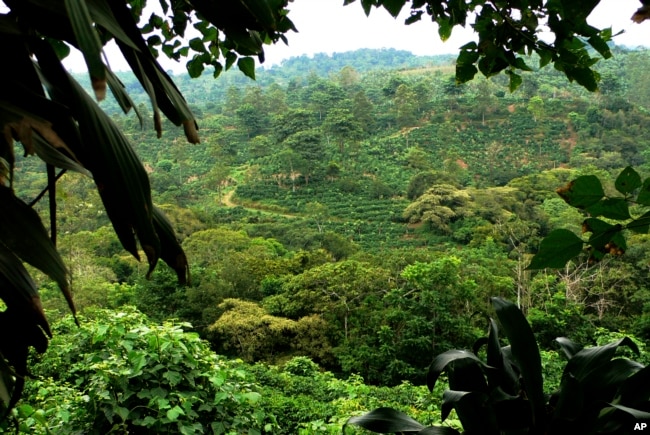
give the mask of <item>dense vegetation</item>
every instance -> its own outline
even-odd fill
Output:
[[[650,58],[647,53],[617,49],[615,58],[600,66],[601,92],[595,95],[565,83],[559,72],[544,69],[526,79],[518,91],[509,94],[506,78],[481,79],[456,87],[453,66],[446,58],[415,58],[394,50],[362,51],[351,54],[292,59],[280,67],[256,71],[257,81],[226,73],[216,83],[211,76],[174,78],[198,119],[204,144],[186,145],[175,128],[167,124],[162,140],[109,99],[101,104],[131,140],[150,177],[154,200],[178,230],[190,263],[191,283],[178,287],[174,270],[161,267],[146,281],[146,268],[124,254],[88,178],[66,173],[58,182],[59,249],[72,272],[75,302],[83,314],[81,330],[74,327],[56,285],[43,277],[37,280],[49,319],[58,319],[51,348],[36,367],[21,406],[14,411],[23,430],[97,431],[132,431],[137,426],[157,432],[199,433],[209,427],[216,432],[338,433],[347,417],[380,406],[399,407],[426,424],[440,422],[440,394],[431,396],[423,385],[433,356],[455,348],[469,348],[486,330],[483,314],[490,313],[489,297],[499,296],[516,302],[528,318],[541,348],[549,392],[559,384],[561,362],[551,342],[560,335],[586,345],[602,344],[622,332],[635,337],[641,347],[650,340],[650,298],[647,274],[650,244],[647,234],[631,234],[626,254],[591,265],[575,262],[558,271],[525,269],[543,237],[556,228],[580,232],[581,216],[553,191],[580,175],[597,175],[612,193],[615,177],[629,164],[648,176],[650,114],[644,106],[650,96]],[[28,202],[48,183],[34,158],[18,160],[15,174],[17,194]],[[151,119],[143,92],[131,75],[119,75],[146,121]],[[37,204],[40,213],[48,215],[47,204]]]

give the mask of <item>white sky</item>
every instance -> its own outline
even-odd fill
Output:
[[[408,26],[404,25],[404,20],[408,13],[409,8],[405,6],[402,15],[395,20],[383,9],[373,9],[369,17],[365,16],[359,1],[344,7],[343,0],[294,0],[289,6],[291,18],[300,33],[288,33],[289,47],[281,42],[273,46],[265,46],[266,59],[265,66],[276,65],[284,59],[305,54],[342,52],[363,48],[393,48],[407,50],[419,55],[428,55],[457,53],[459,47],[475,38],[471,29],[455,28],[449,40],[443,43],[438,36],[436,26],[425,15],[421,21]],[[615,43],[629,47],[650,46],[650,22],[639,24],[633,23],[630,18],[641,4],[638,0],[602,0],[588,21],[596,27],[612,27],[614,33],[625,29],[625,33],[616,37]],[[107,47],[106,52],[113,70],[125,70],[129,67],[121,58],[119,50]],[[66,62],[67,67],[76,71],[86,71],[81,55],[77,53]],[[164,68],[179,72],[185,72],[184,61],[180,63],[169,60],[161,56],[161,63]]]

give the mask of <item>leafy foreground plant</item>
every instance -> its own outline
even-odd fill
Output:
[[[55,335],[46,354],[32,369],[36,379],[28,383],[25,396],[13,412],[20,433],[94,434],[121,433],[226,434],[246,434],[274,433],[275,427],[274,418],[265,413],[259,405],[261,395],[239,363],[223,359],[214,354],[197,334],[182,331],[189,324],[166,322],[162,325],[155,325],[132,307],[124,307],[118,312],[106,310],[87,311],[88,317],[82,318],[81,327],[76,327],[70,315],[55,325]],[[4,425],[0,421],[0,433]]]
[[[542,240],[538,253],[534,256],[528,269],[561,268],[568,262],[584,253],[588,256],[588,263],[592,264],[602,259],[606,255],[619,256],[624,254],[627,249],[625,234],[627,230],[641,234],[647,234],[650,230],[650,212],[645,208],[650,207],[650,178],[644,179],[631,167],[627,167],[617,177],[614,184],[617,195],[607,195],[599,178],[594,175],[580,176],[557,190],[558,194],[567,204],[589,215],[582,223],[583,233],[590,233],[588,239],[584,240],[567,229],[556,229]]]
[[[584,348],[565,338],[558,338],[557,342],[568,359],[558,391],[548,396],[544,394],[540,353],[530,326],[521,312],[515,305],[500,298],[492,298],[498,320],[511,345],[502,347],[499,341],[499,329],[495,320],[490,318],[489,335],[477,341],[472,352],[461,350],[452,350],[437,356],[429,368],[427,385],[431,391],[444,371],[447,375],[450,389],[443,393],[442,422],[455,410],[466,433],[483,434],[556,434],[560,433],[583,434],[618,434],[631,432],[641,420],[650,420],[650,367],[625,358],[616,357],[616,350],[623,345],[639,355],[639,350],[635,343],[627,337],[604,346]],[[458,430],[448,427],[426,427],[403,413],[391,408],[378,408],[362,416],[350,418],[347,423],[357,425],[374,432],[432,434],[459,434]],[[479,357],[479,351],[485,346],[485,361]]]

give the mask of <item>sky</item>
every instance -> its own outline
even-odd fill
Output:
[[[458,28],[454,29],[451,38],[443,43],[438,36],[436,25],[425,17],[419,22],[406,26],[404,20],[408,14],[408,7],[404,8],[402,15],[396,19],[392,17],[383,9],[373,9],[367,18],[364,13],[359,1],[343,7],[343,0],[295,0],[289,4],[290,16],[299,33],[290,32],[287,36],[289,40],[288,46],[281,42],[272,46],[265,46],[266,59],[265,66],[275,65],[288,58],[305,54],[342,52],[363,48],[392,48],[410,51],[417,55],[428,55],[457,53],[460,46],[475,39],[471,28],[466,29]],[[597,27],[612,27],[614,32],[626,31],[614,39],[617,44],[634,48],[640,46],[650,46],[650,21],[642,24],[634,24],[630,18],[640,5],[639,0],[603,0],[589,18],[589,23]],[[112,69],[117,71],[129,69],[116,47],[109,47],[106,51]],[[167,59],[162,56],[161,61],[163,68],[179,73],[185,72],[184,62],[178,63]],[[75,54],[65,65],[70,69],[76,71],[86,71],[80,54]]]

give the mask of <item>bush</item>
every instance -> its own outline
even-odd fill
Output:
[[[23,427],[32,427],[31,433],[38,433],[38,425],[33,421],[37,416],[43,424],[58,433],[82,433],[86,434],[121,433],[259,433],[273,431],[274,421],[256,406],[262,396],[239,365],[216,356],[196,334],[182,331],[190,324],[166,322],[161,326],[152,324],[144,315],[130,307],[124,307],[118,312],[99,310],[90,313],[88,318],[80,317],[81,327],[77,328],[69,316],[54,326],[55,334],[48,351],[34,367],[34,373],[40,380],[29,384],[25,404],[13,413]],[[41,406],[47,409],[30,415],[29,410]]]

